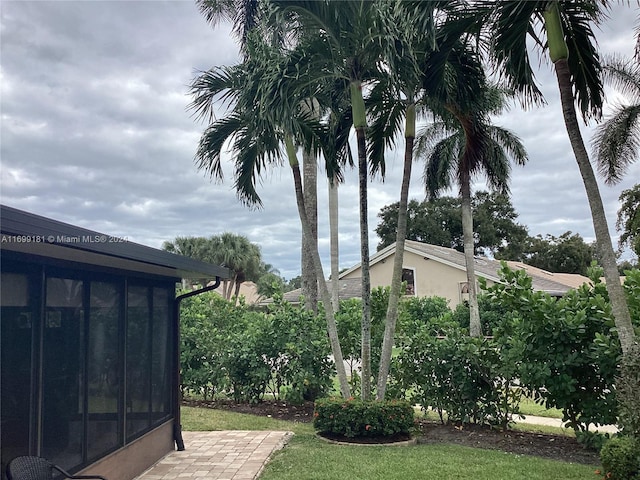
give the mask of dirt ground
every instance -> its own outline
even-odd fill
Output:
[[[561,461],[591,465],[599,465],[599,456],[595,450],[588,449],[577,442],[575,438],[565,436],[522,432],[510,430],[504,432],[484,426],[467,425],[463,427],[423,421],[419,425],[420,434],[417,440],[420,444],[446,443],[508,452],[517,454],[537,456]],[[293,405],[282,402],[265,401],[254,405],[229,401],[194,401],[184,400],[183,405],[231,410],[236,412],[300,422],[311,422],[313,418],[313,402],[306,402],[302,405]]]

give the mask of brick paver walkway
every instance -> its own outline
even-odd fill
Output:
[[[175,480],[184,479],[211,480],[251,480],[256,479],[274,451],[284,447],[292,433],[279,431],[214,431],[210,432],[183,432],[183,437],[185,444],[185,451],[175,451],[170,453],[135,480]]]

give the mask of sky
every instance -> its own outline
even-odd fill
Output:
[[[0,202],[9,206],[157,248],[179,236],[208,236],[229,232],[244,235],[261,247],[263,259],[288,279],[300,274],[300,229],[290,168],[277,167],[263,178],[259,190],[264,204],[261,210],[249,209],[237,201],[229,168],[223,182],[213,181],[195,166],[194,155],[205,124],[192,116],[188,86],[198,72],[239,61],[238,49],[227,25],[211,28],[192,1],[0,1],[0,64],[1,164]],[[548,104],[525,112],[518,104],[493,122],[510,129],[522,139],[530,158],[526,167],[513,167],[511,188],[512,202],[519,215],[518,222],[528,227],[530,235],[560,235],[568,230],[583,236],[587,242],[595,240],[584,188],[564,128],[555,79],[550,66],[543,61],[535,76]],[[359,262],[359,235],[357,177],[352,171],[340,191],[340,268],[348,268]],[[402,159],[400,151],[388,153],[386,180],[373,179],[369,186],[369,226],[372,253],[379,240],[374,232],[381,207],[399,200]],[[610,20],[597,33],[601,52],[631,55],[634,44],[633,29],[638,11],[622,4],[613,8]],[[640,162],[636,162],[619,185],[609,186],[599,183],[614,243],[619,238],[614,226],[620,193],[640,181]],[[329,260],[327,186],[319,175],[319,247],[327,275]],[[422,162],[416,161],[409,197],[423,201]],[[606,96],[611,105],[622,98],[609,88]],[[593,126],[582,128],[588,142]],[[484,188],[480,178],[473,188]]]

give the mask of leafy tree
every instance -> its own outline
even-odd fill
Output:
[[[518,216],[508,196],[500,193],[479,191],[474,194],[472,201],[474,232],[474,250],[476,255],[492,254],[497,258],[512,260],[519,259],[527,234],[526,227],[516,222]],[[408,218],[407,239],[455,249],[459,251],[463,251],[460,197],[443,196],[420,202],[411,199],[408,206]],[[380,221],[375,230],[381,240],[378,246],[378,251],[394,242],[398,203],[384,206],[378,214]]]
[[[619,247],[622,249],[625,244],[629,246],[640,259],[640,184],[636,184],[635,186],[622,192],[619,198],[621,205],[620,209],[618,210],[616,227],[622,233],[619,239]]]
[[[594,259],[594,252],[592,246],[584,242],[583,238],[578,234],[573,234],[570,230],[557,237],[551,235],[530,237],[529,242],[523,261],[528,264],[551,272],[564,273],[569,273],[586,275],[589,267]]]
[[[554,0],[515,2],[508,0],[478,2],[479,9],[470,9],[470,14],[485,26],[490,45],[491,58],[510,87],[522,95],[525,105],[542,101],[542,95],[535,83],[527,47],[532,46],[548,54],[554,67],[560,95],[562,112],[568,136],[584,185],[592,216],[598,253],[598,258],[604,269],[604,276],[624,354],[628,352],[635,342],[627,301],[619,281],[616,258],[598,185],[580,129],[576,109],[577,104],[584,119],[600,116],[603,102],[603,88],[601,78],[602,66],[595,45],[595,38],[592,28],[605,18],[600,2],[585,0],[566,2]],[[533,41],[527,42],[529,34]]]

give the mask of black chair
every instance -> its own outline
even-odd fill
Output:
[[[34,456],[20,456],[15,458],[8,463],[6,471],[8,480],[51,480],[55,478],[70,479],[92,479],[107,480],[106,478],[98,475],[72,475],[65,471],[60,467],[43,458]]]

